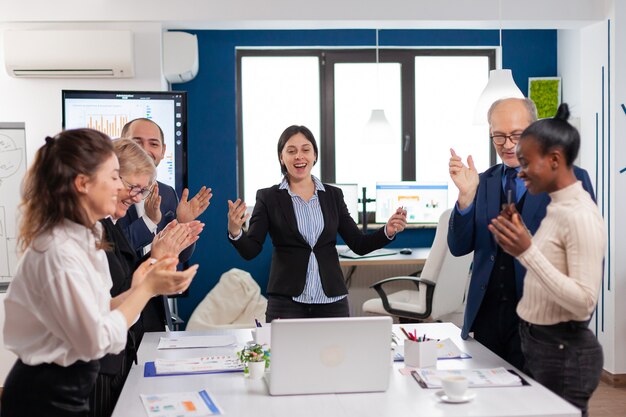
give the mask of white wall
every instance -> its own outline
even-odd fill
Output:
[[[596,191],[599,206],[604,212],[605,223],[610,234],[610,263],[607,255],[604,279],[596,316],[592,321],[592,328],[596,328],[597,318],[597,335],[603,346],[605,357],[604,369],[613,374],[626,374],[626,302],[626,259],[622,254],[626,253],[626,222],[623,217],[615,214],[626,211],[626,173],[620,175],[619,170],[626,167],[626,145],[622,139],[626,134],[626,115],[619,105],[626,102],[626,82],[619,75],[626,66],[626,54],[623,47],[623,41],[626,37],[626,5],[622,0],[608,1],[610,7],[605,20],[578,30],[562,30],[558,32],[558,70],[563,79],[563,101],[571,105],[572,115],[580,118],[581,144],[580,164],[589,172],[592,182],[596,182],[596,166],[598,170]],[[605,139],[604,154],[604,170],[602,164],[602,139],[603,135]],[[596,128],[599,144],[599,152],[596,158]],[[609,18],[611,27],[610,46],[609,56]]]
[[[614,359],[613,365],[614,373],[626,374],[626,301],[626,256],[626,220],[623,215],[626,211],[626,172],[620,173],[626,166],[626,112],[621,107],[626,101],[626,81],[623,76],[626,69],[626,51],[623,44],[626,39],[626,3],[621,0],[614,0],[614,9],[611,22],[611,61],[610,65],[612,74],[611,85],[611,139],[612,147],[610,177],[611,175],[611,220],[610,227],[611,233],[612,285],[611,297],[613,301],[614,320],[612,324],[614,333],[613,345]]]
[[[161,74],[161,39],[162,25],[155,23],[129,23],[91,24],[87,26],[78,24],[62,24],[64,29],[83,29],[87,27],[97,29],[128,29],[134,32],[135,63],[135,77],[128,79],[75,79],[71,80],[55,79],[18,79],[9,77],[3,67],[0,67],[0,122],[25,122],[26,130],[27,162],[32,161],[35,152],[44,142],[45,135],[53,135],[61,131],[61,89],[132,90],[157,91],[166,89],[167,85]],[[0,387],[15,359],[13,354],[4,349],[4,342],[0,333]],[[60,27],[53,24],[38,25],[32,24],[0,24],[0,46],[3,42],[2,35],[3,29],[12,28],[46,29]],[[4,324],[4,302],[5,294],[0,294],[0,330]],[[4,63],[2,47],[0,49],[0,66]]]

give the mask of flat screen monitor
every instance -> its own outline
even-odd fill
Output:
[[[359,222],[359,210],[358,201],[359,197],[358,190],[358,184],[339,184],[335,183],[330,185],[340,188],[343,192],[344,198],[345,203],[349,211],[351,216],[358,225]]]
[[[447,209],[448,201],[448,183],[442,183],[398,182],[385,182],[376,184],[376,223],[385,223],[398,207],[403,206],[407,211],[407,219],[409,223],[437,223],[442,212]]]
[[[165,156],[157,168],[157,178],[162,182],[174,187],[180,195],[187,182],[186,157],[187,139],[187,107],[186,92],[169,91],[147,92],[125,91],[102,91],[62,90],[63,129],[84,128],[92,128],[107,134],[112,138],[119,138],[122,128],[127,122],[136,118],[148,118],[157,123],[163,131],[166,148]]]

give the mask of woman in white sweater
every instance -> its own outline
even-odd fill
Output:
[[[517,156],[521,165],[520,177],[525,181],[528,191],[532,193],[548,192],[551,199],[546,215],[535,235],[530,236],[514,206],[505,208],[489,227],[501,247],[520,261],[527,268],[523,296],[518,305],[517,312],[520,317],[520,330],[523,352],[529,373],[538,381],[580,409],[584,417],[588,415],[588,400],[598,385],[603,363],[602,349],[588,324],[596,305],[603,272],[603,262],[607,241],[605,225],[597,206],[575,177],[572,167],[580,146],[579,132],[567,122],[569,111],[566,104],[561,104],[554,118],[538,120],[525,130],[517,146]]]
[[[38,150],[23,185],[19,239],[23,253],[14,280],[10,285],[5,301],[4,341],[8,349],[19,357],[5,381],[0,416],[85,416],[89,408],[88,397],[94,385],[99,366],[97,360],[106,354],[120,352],[126,344],[127,330],[153,295],[185,291],[195,274],[197,265],[179,273],[175,269],[177,258],[169,258],[156,262],[146,261],[135,271],[131,288],[112,299],[109,293],[112,283],[106,256],[103,250],[102,229],[98,220],[115,212],[118,193],[122,186],[119,175],[119,165],[110,140],[106,135],[89,129],[66,130],[53,138],[48,137],[44,146]]]

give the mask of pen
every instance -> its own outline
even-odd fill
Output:
[[[254,321],[255,319],[255,324],[257,328],[258,328],[262,327],[261,323],[258,321],[259,320],[255,318]]]
[[[421,378],[418,373],[414,370],[411,373],[412,376],[419,385],[423,388],[427,388],[426,384]]]
[[[507,190],[507,205],[511,205],[512,201],[512,189],[508,189],[510,190]]]

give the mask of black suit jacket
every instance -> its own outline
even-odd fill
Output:
[[[113,284],[110,293],[113,298],[131,288],[133,274],[139,264],[147,258],[149,254],[139,259],[135,251],[131,246],[119,225],[114,224],[110,218],[106,218],[99,221],[103,226],[106,242],[111,246],[106,252],[110,272]],[[152,297],[144,308],[139,319],[129,330],[126,350],[132,349],[131,356],[137,348],[145,331],[162,331],[164,327],[165,315],[161,297]],[[122,371],[122,358],[126,351],[116,354],[109,354],[100,359],[100,373],[115,375]]]
[[[325,191],[318,190],[318,196],[324,220],[324,227],[314,247],[311,248],[299,231],[291,197],[286,189],[281,190],[278,185],[258,191],[255,205],[248,230],[237,240],[230,240],[241,256],[248,260],[257,256],[261,251],[267,234],[271,237],[274,248],[267,292],[271,295],[298,296],[304,291],[307,267],[311,251],[315,253],[319,266],[322,287],[328,298],[343,295],[348,293],[342,274],[336,249],[336,237],[338,232],[346,243],[355,253],[365,254],[382,247],[390,242],[382,228],[371,234],[363,234],[350,215],[344,201],[342,191],[338,188],[325,184]]]

